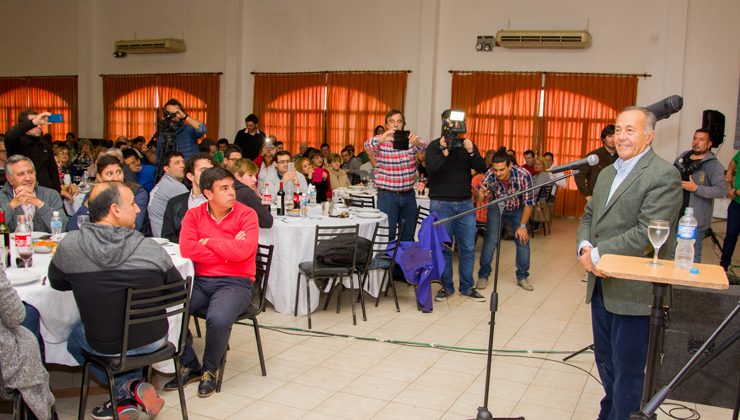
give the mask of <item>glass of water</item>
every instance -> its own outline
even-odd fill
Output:
[[[666,241],[669,234],[669,223],[664,220],[659,220],[650,220],[648,227],[648,237],[654,248],[654,256],[652,261],[648,263],[649,266],[656,267],[660,267],[664,265],[658,262],[659,249]]]

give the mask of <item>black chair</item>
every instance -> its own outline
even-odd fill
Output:
[[[535,203],[544,203],[549,216],[551,217],[551,214],[549,214],[554,198],[552,194],[553,189],[554,185],[551,184],[540,187],[537,197],[535,199]],[[534,238],[536,230],[534,224],[539,223],[542,227],[544,236],[547,236],[551,225],[551,221],[545,222],[534,222],[530,217],[529,230]]]
[[[417,229],[417,232],[425,218],[428,217],[430,213],[430,209],[426,207],[420,206],[422,205],[417,205],[416,218],[416,231]],[[417,239],[418,241],[418,237],[417,235]]]
[[[368,256],[367,262],[357,267],[357,274],[361,277],[360,288],[361,303],[363,314],[363,320],[367,320],[365,311],[364,298],[364,286],[371,270],[383,270],[383,274],[378,295],[375,303],[375,307],[379,306],[380,293],[390,280],[389,286],[392,290],[397,313],[400,309],[395,283],[392,278],[393,270],[395,266],[395,261],[399,247],[399,242],[390,236],[390,228],[376,223],[372,240],[372,251]],[[402,220],[399,224],[398,229],[402,232],[405,221]],[[389,289],[386,288],[384,293],[386,297]]]
[[[346,204],[350,207],[373,208],[375,208],[376,203],[375,200],[375,196],[369,196],[361,195],[350,194]]]
[[[81,396],[78,414],[78,418],[84,418],[87,400],[89,383],[89,369],[91,364],[95,364],[106,370],[108,378],[109,390],[113,411],[113,419],[118,420],[117,402],[115,398],[114,379],[115,374],[151,366],[153,364],[170,359],[174,362],[182,415],[183,419],[188,419],[179,358],[184,350],[189,316],[190,295],[192,280],[190,276],[180,281],[152,288],[127,290],[123,330],[123,339],[120,354],[113,356],[102,356],[83,351],[85,361],[83,368]],[[159,349],[147,354],[132,356],[125,355],[128,349],[130,331],[132,326],[147,324],[157,321],[165,320],[176,315],[181,315],[180,332],[177,347],[169,341]]]
[[[293,316],[297,316],[301,285],[301,275],[306,277],[305,285],[308,319],[308,329],[312,328],[311,318],[310,289],[310,280],[327,279],[332,279],[332,290],[339,278],[339,287],[342,287],[342,279],[347,276],[351,279],[356,270],[357,242],[359,234],[359,224],[349,226],[316,226],[313,257],[312,261],[306,261],[299,263],[299,271],[297,276],[295,309]],[[338,265],[328,264],[320,260],[320,250],[341,246],[351,247],[352,263],[345,265]],[[352,293],[351,303],[353,319],[353,324],[356,325],[356,315],[354,297],[354,282],[351,282]],[[341,305],[341,292],[337,299],[337,313]],[[326,297],[325,310],[331,297],[331,293]]]
[[[250,320],[254,330],[262,376],[266,376],[266,366],[262,346],[259,325],[257,317],[264,309],[265,301],[265,292],[268,284],[274,248],[274,245],[264,245],[258,244],[256,259],[256,274],[262,277],[259,296],[259,306],[251,303],[245,312],[236,317],[235,323],[242,325],[247,325],[239,321]],[[227,351],[221,361],[218,373],[216,392],[220,392],[223,380],[224,372],[229,348],[227,345]],[[201,332],[199,324],[199,319],[206,319],[207,313],[207,309],[202,309],[193,315],[197,336],[201,338]]]

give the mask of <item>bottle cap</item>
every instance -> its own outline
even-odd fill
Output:
[[[692,274],[699,274],[699,269],[695,267],[691,267],[689,271],[691,275]]]
[[[59,212],[57,211],[53,211],[53,216],[59,216]]]

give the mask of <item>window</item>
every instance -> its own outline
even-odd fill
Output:
[[[48,112],[63,115],[63,122],[50,124],[44,131],[51,134],[53,140],[64,140],[67,132],[78,132],[77,76],[44,76],[37,77],[0,78],[0,132],[5,132],[17,123],[18,114],[22,111],[29,109],[41,112]]]

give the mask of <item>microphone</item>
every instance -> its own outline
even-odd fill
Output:
[[[554,167],[549,171],[552,173],[557,173],[565,171],[570,170],[576,169],[586,165],[590,166],[594,166],[599,163],[599,156],[592,154],[585,158],[565,164]]]
[[[652,104],[645,107],[654,114],[656,115],[656,121],[660,121],[669,117],[673,114],[678,112],[682,109],[683,105],[683,98],[677,95],[673,95],[657,102]]]

